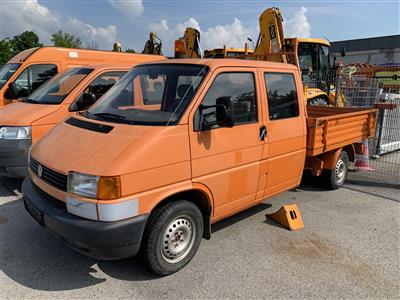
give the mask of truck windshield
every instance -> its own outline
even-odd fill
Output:
[[[102,99],[89,109],[84,115],[89,118],[105,121],[138,125],[147,125],[164,126],[173,125],[177,123],[191,101],[206,74],[208,73],[208,67],[202,65],[180,64],[154,64],[136,67],[126,75],[105,94]]]
[[[0,89],[3,87],[8,80],[15,72],[19,67],[22,64],[16,63],[10,63],[3,65],[0,69]]]
[[[60,104],[77,85],[94,70],[91,68],[75,68],[66,71],[56,77],[45,84],[30,95],[28,99],[22,101],[26,102],[41,104]]]

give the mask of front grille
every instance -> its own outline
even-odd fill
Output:
[[[85,121],[72,117],[64,121],[68,124],[76,127],[85,129],[97,132],[104,133],[109,133],[114,127],[107,125],[90,122]]]
[[[62,201],[50,195],[37,186],[36,184],[32,182],[32,184],[34,188],[41,196],[41,197],[51,205],[54,207],[61,209],[66,211],[66,204]]]
[[[63,191],[67,191],[67,180],[68,176],[57,172],[41,164],[37,161],[31,157],[30,158],[30,167],[33,172],[37,175],[44,181],[49,184]],[[38,171],[40,165],[42,169],[41,176],[39,176]]]

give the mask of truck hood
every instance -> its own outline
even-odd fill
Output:
[[[158,167],[179,161],[188,160],[189,154],[187,150],[183,155],[183,150],[172,153],[168,151],[162,151],[169,145],[174,145],[175,141],[187,138],[187,129],[176,126],[163,127],[157,126],[138,126],[122,124],[106,123],[102,124],[115,127],[107,134],[73,126],[63,122],[56,125],[46,136],[35,144],[32,149],[32,157],[44,165],[61,173],[67,174],[72,171],[95,175],[108,176],[122,175]],[[80,119],[93,123],[100,123],[96,121],[84,118]]]
[[[29,126],[35,121],[39,119],[56,111],[60,107],[57,105],[48,105],[27,103],[19,102],[15,102],[17,103],[12,103],[5,106],[0,109],[0,125],[23,126]]]

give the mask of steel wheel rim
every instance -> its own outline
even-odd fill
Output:
[[[166,227],[163,233],[161,240],[161,254],[164,260],[169,263],[176,263],[180,261],[186,257],[190,252],[193,247],[194,242],[196,233],[195,229],[195,224],[192,218],[186,215],[184,216],[180,216],[171,221]]]
[[[344,180],[346,171],[345,164],[343,160],[341,159],[339,159],[336,165],[335,170],[335,178],[337,183],[341,183]]]

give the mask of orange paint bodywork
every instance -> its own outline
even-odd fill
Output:
[[[28,49],[19,53],[6,63],[16,63],[21,64],[0,90],[0,107],[15,101],[6,98],[5,96],[9,83],[15,81],[25,69],[32,65],[51,64],[57,66],[57,72],[60,73],[70,68],[96,64],[111,64],[114,66],[132,66],[136,64],[152,60],[156,60],[165,59],[165,56],[126,53],[100,50],[79,49],[52,47],[41,47]]]
[[[162,64],[199,64],[208,66],[209,72],[177,125],[171,126],[143,126],[111,123],[114,129],[106,134],[91,131],[60,123],[44,138],[39,141],[32,149],[32,157],[45,166],[66,175],[71,171],[102,176],[120,176],[122,198],[114,200],[103,200],[98,203],[114,203],[134,198],[139,200],[139,214],[151,213],[153,209],[165,199],[178,193],[195,190],[200,192],[206,197],[211,209],[211,223],[215,222],[260,202],[278,193],[294,188],[300,183],[305,163],[307,147],[307,113],[303,98],[302,85],[298,69],[293,65],[268,62],[225,59],[221,60],[201,60],[181,59],[158,62]],[[257,122],[235,126],[231,128],[223,127],[202,131],[194,131],[194,117],[197,109],[217,75],[229,71],[243,71],[253,73],[256,80],[256,89],[258,113]],[[299,115],[291,118],[272,121],[269,119],[268,102],[264,77],[264,72],[289,73],[294,76],[298,93]],[[51,195],[65,202],[65,193],[57,191],[31,173],[34,183],[40,183],[41,188]],[[268,129],[264,140],[260,139],[259,130],[263,125]],[[92,122],[111,125],[105,122],[90,120]],[[81,116],[74,116],[79,119],[86,119]]]

